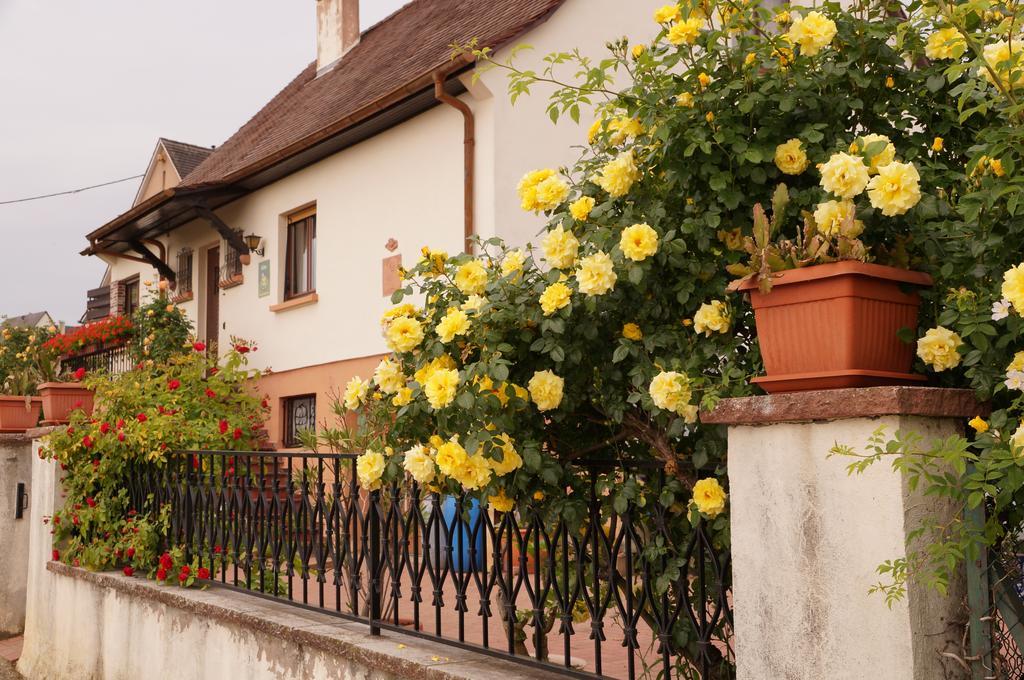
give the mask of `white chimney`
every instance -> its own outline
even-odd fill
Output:
[[[358,43],[360,38],[359,19],[359,0],[317,0],[317,76],[330,70],[338,60]]]

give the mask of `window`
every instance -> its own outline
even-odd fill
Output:
[[[180,249],[177,255],[176,284],[176,292],[178,296],[183,296],[193,293],[193,252],[191,248],[185,247]]]
[[[285,423],[283,441],[285,448],[294,448],[300,446],[300,433],[307,430],[314,430],[316,425],[316,395],[301,395],[284,399],[284,417]]]
[[[131,316],[140,307],[140,282],[138,276],[123,281],[124,289],[123,310],[124,316]]]
[[[293,215],[288,218],[286,241],[285,286],[284,296],[285,300],[315,292],[316,288],[316,219],[315,209],[310,209]]]

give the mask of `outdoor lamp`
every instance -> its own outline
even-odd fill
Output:
[[[263,238],[253,233],[250,233],[243,238],[250,252],[263,257],[264,252],[263,247]]]

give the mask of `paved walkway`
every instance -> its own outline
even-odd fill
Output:
[[[23,643],[23,637],[16,637],[0,640],[0,680],[23,680],[21,675],[17,673],[14,667],[14,663],[20,656]]]

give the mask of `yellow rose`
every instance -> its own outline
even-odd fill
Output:
[[[596,202],[594,198],[590,197],[584,196],[571,203],[569,207],[570,213],[574,219],[581,222],[587,220]]]
[[[698,76],[698,81],[702,89],[706,88],[713,80],[711,76],[705,72],[701,72]]]
[[[787,34],[789,41],[800,46],[802,55],[813,56],[831,43],[837,32],[837,28],[835,22],[816,11],[810,11],[805,18],[797,14],[793,19],[792,24]]]
[[[393,394],[399,391],[406,384],[406,377],[399,364],[389,358],[385,358],[378,365],[374,373],[374,381],[383,393],[389,394]]]
[[[445,476],[452,477],[457,470],[464,465],[468,455],[464,448],[459,444],[456,438],[453,438],[448,441],[438,444],[435,460],[438,468]]]
[[[711,302],[702,304],[694,316],[694,330],[698,333],[704,333],[706,337],[710,337],[714,332],[725,333],[729,330],[731,319],[725,302],[713,299]]]
[[[699,512],[711,518],[717,517],[725,510],[727,495],[716,478],[705,478],[700,480],[694,485],[693,494],[693,501]]]
[[[639,262],[656,253],[659,245],[658,235],[656,231],[646,223],[632,225],[623,230],[620,240],[620,247],[626,256],[635,262]]]
[[[631,53],[634,59],[638,59],[642,56],[646,49],[646,46],[642,44],[636,44],[631,49]]]
[[[798,175],[805,171],[809,163],[808,158],[799,139],[793,138],[784,143],[777,146],[774,158],[775,163],[779,170],[786,174],[793,175]]]
[[[413,394],[412,388],[406,387],[400,388],[392,399],[392,404],[397,407],[405,406],[411,402]]]
[[[514,501],[505,495],[505,490],[501,489],[497,495],[492,495],[488,496],[488,503],[496,512],[510,512],[514,507]]]
[[[564,230],[561,225],[547,232],[541,243],[546,261],[554,268],[563,269],[572,267],[577,257],[579,242],[573,234]]]
[[[950,27],[936,31],[929,36],[925,48],[925,55],[930,59],[959,59],[966,50],[966,42],[964,36],[955,28]]]
[[[850,147],[850,152],[863,156],[868,147],[876,143],[884,143],[884,146],[871,157],[868,167],[868,172],[870,176],[878,173],[879,169],[891,163],[895,160],[895,155],[896,151],[894,146],[886,136],[878,134],[869,134],[856,138]]]
[[[433,372],[424,385],[424,392],[431,407],[436,410],[446,407],[454,401],[459,381],[458,371],[454,369],[440,369]]]
[[[902,215],[912,208],[920,201],[921,195],[919,184],[920,176],[915,166],[911,163],[892,162],[884,167],[880,168],[877,175],[871,179],[867,186],[869,199],[872,206],[881,210],[882,214],[886,216]]]
[[[1002,166],[1001,159],[989,159],[988,164],[988,169],[994,174],[999,177],[1001,177],[1005,174]]]
[[[987,45],[983,48],[983,57],[989,68],[981,67],[978,72],[988,81],[995,86],[996,81],[989,69],[995,73],[1004,89],[1014,89],[1024,85],[1024,70],[1020,61],[1021,52],[1024,48],[1024,40],[1014,38],[1010,43],[1004,40]]]
[[[856,238],[863,232],[864,226],[863,222],[854,218],[856,210],[852,201],[840,201],[831,200],[819,203],[813,214],[815,223],[819,231],[826,236],[833,237],[840,235],[850,238]]]
[[[435,358],[421,366],[414,374],[414,379],[420,386],[425,386],[427,381],[436,371],[443,369],[456,369],[456,364],[453,358],[447,355],[443,355]]]
[[[442,250],[434,250],[424,246],[421,251],[422,254],[421,263],[429,265],[429,270],[426,275],[439,275],[443,273],[448,257],[447,252]],[[403,307],[412,305],[402,305]]]
[[[609,142],[613,145],[619,145],[628,139],[636,137],[643,133],[643,127],[638,119],[633,118],[617,117],[608,123],[608,129],[610,133]]]
[[[489,463],[495,475],[501,477],[513,472],[521,467],[523,462],[521,457],[514,447],[512,439],[507,434],[503,433],[496,438],[502,441],[500,448],[502,452],[502,460],[498,461],[490,458]]]
[[[715,117],[714,113],[712,111],[708,111],[705,115],[705,118],[708,123],[710,123],[714,121]]]
[[[594,254],[581,259],[576,274],[580,292],[589,296],[602,295],[608,292],[614,288],[617,278],[611,257],[606,253],[600,251]]]
[[[392,308],[382,315],[380,322],[382,330],[386,331],[394,319],[400,316],[406,316],[412,318],[417,317],[417,310],[413,304],[405,303]]]
[[[1024,262],[1022,264],[1012,267],[1004,273],[1004,277],[1001,289],[1002,298],[1006,299],[1019,313],[1024,314]]]
[[[601,131],[604,123],[603,119],[599,118],[593,122],[588,130],[587,138],[589,143],[592,144],[596,141],[598,135]]]
[[[860,194],[868,184],[869,178],[868,170],[861,158],[844,153],[836,153],[825,163],[821,167],[821,185],[826,191],[844,199],[850,199]]]
[[[460,308],[465,311],[479,311],[481,307],[486,303],[486,299],[479,295],[469,295]]]
[[[642,330],[638,324],[630,322],[623,325],[622,336],[633,341],[640,341],[643,337]]]
[[[1015,457],[1020,458],[1022,454],[1021,448],[1024,448],[1024,423],[1022,423],[1011,437],[1010,442],[1011,446],[1014,450]]]
[[[386,332],[386,340],[389,348],[397,352],[408,352],[418,346],[423,339],[424,335],[422,324],[417,320],[407,316],[398,316],[391,321]]]
[[[561,402],[564,388],[564,379],[558,376],[549,370],[535,372],[528,384],[529,395],[541,412],[557,408]]]
[[[569,194],[569,185],[558,176],[552,168],[528,172],[521,180],[517,188],[523,210],[535,212],[551,210],[558,206]]]
[[[540,305],[545,316],[550,316],[556,312],[569,304],[571,297],[571,289],[561,282],[557,282],[546,287],[539,299]]]
[[[941,152],[944,147],[944,138],[937,136],[934,139],[931,147],[933,151],[937,152]]]
[[[698,17],[691,17],[685,20],[678,21],[671,26],[668,31],[667,38],[670,43],[674,45],[680,45],[684,44],[691,45],[695,43],[700,34],[700,30],[703,25],[703,21]]]
[[[885,82],[885,87],[889,89],[890,89],[894,88],[895,84],[894,78],[891,75],[886,77]]]
[[[628,193],[632,186],[640,177],[640,173],[636,165],[632,151],[628,151],[620,154],[614,159],[605,164],[599,172],[594,181],[611,196],[616,199]]]
[[[345,389],[344,398],[345,407],[349,410],[354,410],[360,407],[365,401],[370,387],[368,382],[356,376],[350,379],[347,384]]]
[[[526,256],[522,249],[515,249],[506,253],[501,264],[501,272],[504,277],[522,270],[525,264]]]
[[[981,416],[975,416],[968,424],[979,434],[985,433],[989,430],[989,426],[988,422],[984,420]]]
[[[1014,371],[1024,371],[1024,351],[1016,352],[1013,359],[1006,369],[1007,373]]]
[[[653,378],[649,387],[649,393],[655,406],[661,409],[684,415],[692,397],[692,393],[690,388],[689,379],[686,375],[673,371],[663,371]]]
[[[436,475],[436,470],[434,460],[428,448],[422,445],[417,445],[405,453],[403,465],[405,471],[409,473],[418,484],[428,484],[433,481]]]
[[[485,289],[487,281],[487,275],[485,267],[477,260],[473,260],[461,266],[458,270],[454,279],[456,287],[463,293],[467,295],[479,295],[483,293]]]
[[[689,92],[684,92],[676,95],[676,105],[682,107],[688,108],[692,108],[694,104],[694,99],[693,95]]]
[[[790,12],[784,10],[779,12],[773,17],[773,21],[778,24],[789,24],[792,20]]]
[[[756,60],[756,54],[752,52],[747,54],[744,60],[744,66],[748,67],[754,64]]]
[[[372,450],[368,450],[359,456],[358,456],[356,464],[357,477],[361,487],[370,490],[375,490],[381,488],[381,479],[386,465],[384,457],[381,453]]]
[[[939,372],[956,367],[961,359],[958,348],[962,343],[960,336],[946,328],[941,326],[928,330],[924,336],[917,341],[917,354],[924,362],[932,367],[935,371]]]
[[[464,489],[471,490],[477,490],[482,488],[487,485],[491,478],[492,472],[487,460],[483,456],[477,455],[466,457],[453,471],[452,477],[461,484]]]
[[[668,5],[665,5],[654,11],[654,19],[655,23],[664,24],[677,21],[681,18],[681,11],[678,4],[672,4]]]
[[[446,344],[450,342],[457,336],[464,336],[469,332],[470,326],[470,322],[467,313],[459,309],[452,308],[448,311],[438,324],[436,328],[436,332],[442,343]]]

